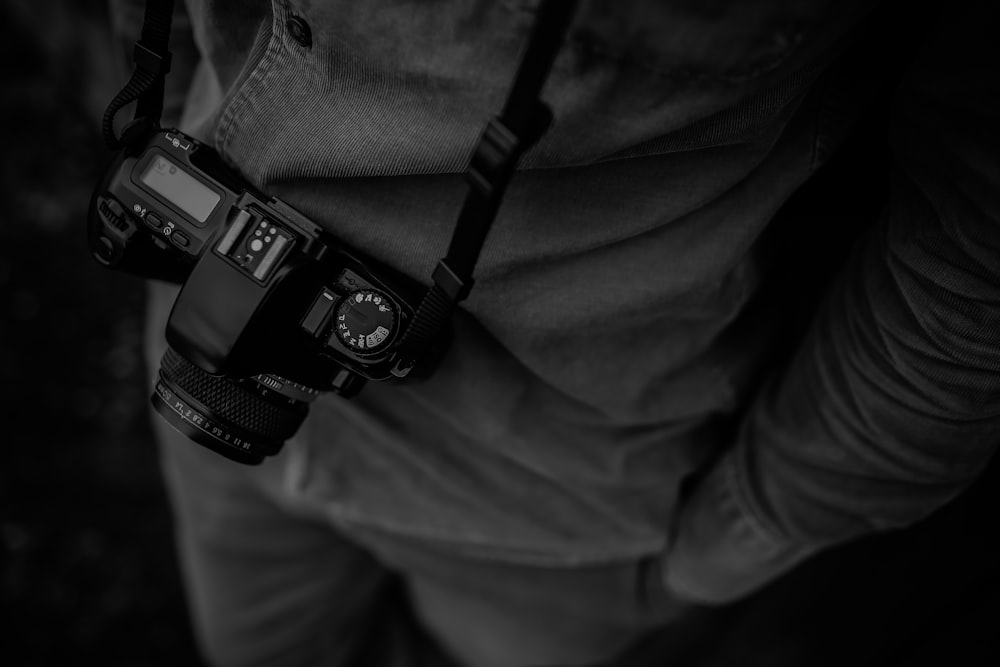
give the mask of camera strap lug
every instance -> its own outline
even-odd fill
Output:
[[[128,147],[136,146],[146,136],[157,128],[158,124],[154,119],[144,116],[135,119],[126,124],[122,130],[120,140],[121,146]]]

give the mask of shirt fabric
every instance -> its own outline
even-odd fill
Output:
[[[1000,140],[995,131],[996,54],[980,19],[943,27],[901,93],[894,125],[897,168],[886,211],[830,293],[788,368],[771,373],[782,335],[781,289],[768,283],[774,257],[765,229],[783,203],[824,162],[847,130],[859,92],[825,73],[871,9],[864,3],[787,3],[772,0],[758,3],[583,2],[542,94],[555,113],[554,125],[520,164],[476,268],[476,285],[456,318],[454,342],[440,369],[427,381],[397,385],[370,383],[357,399],[321,398],[289,448],[286,493],[320,509],[342,529],[421,539],[471,557],[556,566],[615,562],[663,552],[666,582],[678,595],[705,602],[726,602],[756,588],[823,546],[916,520],[957,494],[981,469],[997,444],[1000,421]],[[462,173],[485,121],[501,108],[538,3],[530,1],[429,3],[189,0],[188,9],[200,60],[180,127],[209,143],[254,186],[291,204],[350,246],[426,284],[437,259],[444,255],[464,191]],[[311,27],[311,47],[296,42],[285,23],[295,14]],[[162,291],[152,307],[168,309],[172,295]]]

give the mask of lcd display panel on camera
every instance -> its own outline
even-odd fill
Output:
[[[159,155],[154,155],[141,175],[139,180],[199,222],[204,223],[220,200],[220,195],[210,189],[167,159]]]

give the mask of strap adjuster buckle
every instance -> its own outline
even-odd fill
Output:
[[[521,143],[518,137],[498,118],[492,118],[484,129],[482,137],[470,162],[466,175],[470,185],[479,191],[488,198],[496,188],[503,186],[516,165],[520,153]]]
[[[444,292],[454,304],[465,299],[471,290],[474,281],[471,278],[466,281],[459,277],[448,265],[445,259],[441,259],[438,263],[432,275],[432,279],[435,285]]]

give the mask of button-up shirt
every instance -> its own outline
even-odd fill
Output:
[[[864,533],[912,523],[954,496],[980,471],[1000,439],[1000,150],[996,43],[979,18],[937,24],[902,84],[892,122],[895,166],[884,210],[857,210],[876,219],[817,308],[807,333],[788,343],[788,284],[773,280],[780,244],[766,231],[785,201],[828,159],[870,91],[838,65],[865,21],[866,3],[583,2],[542,95],[554,112],[553,126],[521,162],[476,267],[474,288],[455,320],[453,345],[436,375],[420,383],[369,384],[357,399],[322,398],[289,448],[287,492],[320,509],[341,526],[421,539],[475,557],[553,565],[608,562],[662,553],[667,583],[681,596],[711,602],[730,600],[756,588],[818,549]],[[433,3],[191,0],[187,5],[199,58],[180,128],[211,144],[253,185],[292,204],[346,244],[426,284],[449,240],[465,189],[462,173],[485,122],[500,110],[538,3],[453,0]],[[796,227],[840,224],[818,205]]]

